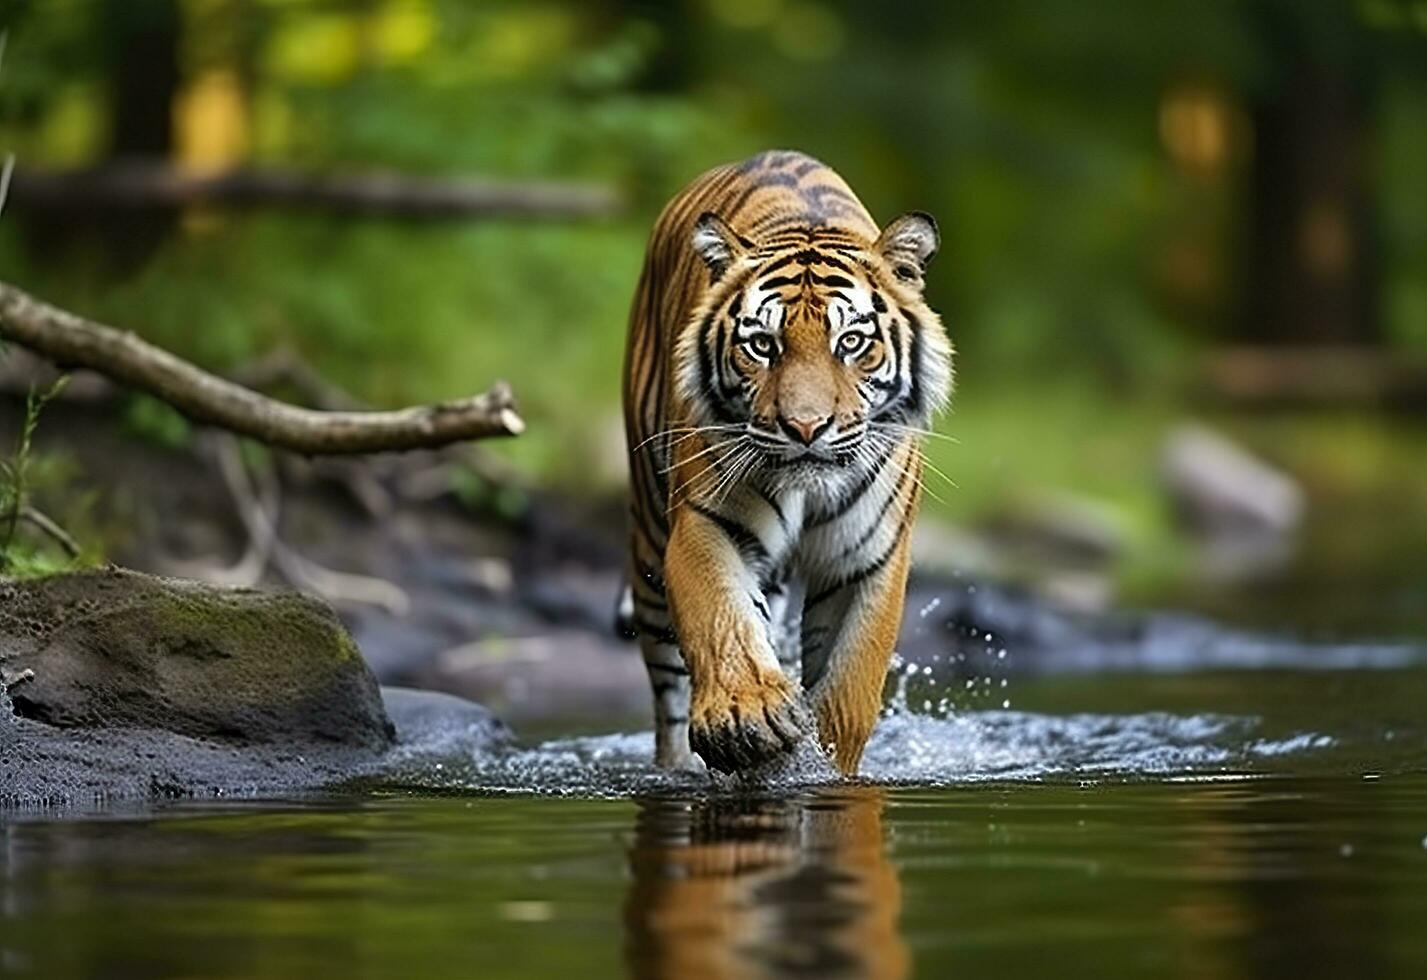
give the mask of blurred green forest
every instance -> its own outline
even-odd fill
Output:
[[[13,153],[19,169],[61,171],[143,156],[198,173],[234,167],[580,181],[616,187],[626,204],[616,217],[581,220],[392,220],[273,209],[51,214],[13,199],[0,223],[0,275],[58,305],[128,328],[222,372],[284,345],[295,349],[330,379],[376,405],[471,394],[499,376],[513,383],[530,431],[499,450],[540,479],[582,488],[619,486],[623,465],[617,398],[624,323],[650,223],[664,201],[701,169],[772,146],[798,147],[838,167],[879,219],[915,206],[937,214],[944,236],[929,288],[959,349],[959,394],[932,457],[946,476],[929,506],[958,523],[986,520],[1018,501],[1064,497],[1104,511],[1130,537],[1133,572],[1151,578],[1178,553],[1153,463],[1167,427],[1188,414],[1211,419],[1309,483],[1349,491],[1423,482],[1427,444],[1413,413],[1383,414],[1374,402],[1295,412],[1244,412],[1203,392],[1204,359],[1225,346],[1369,348],[1392,362],[1427,356],[1427,8],[1422,0],[1163,0],[1150,4],[1063,2],[877,4],[788,0],[526,2],[429,0],[1,0],[0,151]],[[1402,505],[1427,514],[1421,494]]]

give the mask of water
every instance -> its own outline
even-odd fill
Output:
[[[98,813],[11,814],[0,827],[0,974],[19,976],[311,977],[896,976],[1424,976],[1427,959],[1427,670],[1224,671],[1171,675],[1075,675],[975,685],[938,710],[925,674],[903,691],[908,708],[885,720],[869,748],[865,780],[837,783],[812,759],[758,788],[651,771],[649,735],[564,735],[476,762],[452,746],[420,745],[380,783],[314,798],[190,803]]]

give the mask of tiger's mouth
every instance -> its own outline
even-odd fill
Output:
[[[857,457],[852,451],[837,452],[829,455],[820,454],[810,449],[797,454],[780,453],[767,455],[768,465],[778,469],[807,469],[812,470],[845,468],[851,466]]]

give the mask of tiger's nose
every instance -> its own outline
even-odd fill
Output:
[[[833,421],[831,415],[820,418],[791,418],[780,416],[778,421],[783,432],[793,439],[806,445],[810,445],[821,435],[830,428]]]

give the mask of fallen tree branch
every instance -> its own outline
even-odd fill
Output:
[[[390,511],[390,496],[369,473],[376,472],[397,482],[397,492],[402,497],[423,502],[434,499],[450,491],[452,474],[457,466],[468,470],[488,484],[504,487],[520,485],[523,481],[518,472],[475,445],[462,444],[445,447],[437,451],[438,462],[426,467],[411,465],[406,459],[395,465],[380,466],[378,461],[369,459],[353,464],[346,460],[316,460],[311,463],[320,475],[344,486],[370,516],[381,517]],[[231,374],[232,379],[248,387],[263,390],[285,385],[293,390],[305,406],[332,411],[361,411],[370,408],[340,387],[325,378],[294,350],[285,347],[276,349]]]
[[[82,550],[74,538],[50,517],[32,506],[25,504],[19,509],[19,518],[31,525],[58,544],[71,560],[80,556]]]
[[[84,211],[198,206],[231,207],[275,206],[407,218],[472,218],[491,217],[568,219],[609,216],[622,208],[619,194],[609,187],[574,183],[419,177],[377,173],[324,176],[273,170],[237,170],[208,175],[183,173],[162,162],[132,161],[79,171],[49,173],[17,171],[13,174],[11,206],[17,210]]]
[[[273,446],[306,455],[351,454],[438,447],[479,438],[516,435],[525,429],[508,386],[497,381],[488,392],[467,399],[390,411],[324,411],[300,408],[275,400],[211,374],[127,332],[93,322],[40,301],[12,285],[0,281],[0,337],[37,352],[64,368],[87,368],[154,395],[187,416]]]
[[[203,443],[215,457],[219,473],[247,539],[247,546],[236,564],[224,566],[212,560],[171,559],[164,562],[166,572],[230,587],[253,587],[260,583],[270,566],[292,586],[338,605],[371,604],[400,617],[410,610],[410,597],[400,586],[380,578],[335,570],[311,561],[283,541],[278,531],[282,502],[281,486],[273,471],[261,467],[253,474],[245,466],[238,441],[227,433],[212,433]]]
[[[241,454],[232,437],[221,433],[211,433],[212,454],[216,456],[218,469],[246,536],[248,546],[235,564],[223,566],[214,561],[179,559],[170,559],[164,562],[167,572],[186,578],[193,578],[228,587],[252,588],[259,584],[271,561],[276,534],[275,519],[267,519],[261,515],[278,513],[280,502],[273,484],[253,490],[241,459]],[[208,446],[211,442],[205,438],[199,445]]]
[[[250,555],[258,555],[257,576],[259,580],[269,558],[283,576],[295,587],[314,593],[335,604],[358,603],[378,606],[397,616],[405,616],[411,606],[406,590],[384,579],[334,570],[311,561],[283,542],[277,530],[280,504],[280,488],[270,471],[263,471],[259,479],[250,478],[243,464],[238,441],[230,436],[220,436],[218,443],[219,468],[243,524],[254,546],[239,567],[245,565]]]

